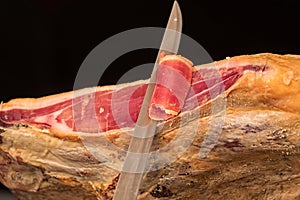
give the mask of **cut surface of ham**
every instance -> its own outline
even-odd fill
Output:
[[[108,86],[89,88],[71,92],[34,99],[17,99],[1,105],[0,110],[0,121],[4,124],[24,123],[42,128],[48,129],[53,133],[61,133],[65,134],[78,132],[85,133],[97,133],[122,128],[130,128],[134,127],[136,121],[141,107],[147,86],[148,80],[143,80],[126,84],[122,84],[117,86]],[[169,67],[160,68],[159,71],[170,69],[179,73],[186,82],[182,86],[176,86],[176,80],[170,84],[165,81],[158,74],[158,81],[176,90],[178,87],[177,94],[172,93],[168,88],[157,85],[150,109],[150,116],[160,119],[166,119],[179,113],[191,110],[208,102],[223,92],[227,94],[241,87],[254,87],[266,90],[265,97],[260,97],[263,101],[272,103],[274,107],[281,109],[291,109],[291,105],[296,109],[300,110],[300,106],[293,103],[290,105],[277,101],[275,95],[279,95],[287,93],[287,99],[289,92],[284,91],[283,87],[293,83],[289,71],[285,72],[283,68],[269,68],[266,62],[269,54],[267,54],[258,58],[254,56],[244,59],[238,57],[205,65],[197,66],[191,71],[192,64],[186,59],[179,56],[172,56],[163,58],[161,64]],[[215,88],[221,85],[225,91],[212,92]],[[160,117],[155,108],[162,108],[163,114]],[[275,74],[280,76],[281,80],[273,80],[272,75]],[[280,87],[274,86],[274,83],[284,80]],[[192,82],[188,90],[188,82]],[[175,98],[176,94],[180,98]],[[253,94],[255,98],[255,90]],[[175,85],[169,86],[174,83]]]

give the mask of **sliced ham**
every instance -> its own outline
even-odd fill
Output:
[[[150,104],[149,111],[149,115],[151,119],[158,120],[165,120],[177,115],[181,110],[184,104],[185,100],[190,88],[192,77],[193,69],[192,62],[184,58],[179,56],[174,56],[173,55],[164,57],[160,60],[157,73],[157,77],[153,94]]]
[[[39,128],[49,129],[51,133],[62,135],[82,133],[96,133],[123,128],[131,128],[135,125],[147,87],[148,80],[143,80],[130,83],[113,86],[108,86],[89,88],[71,92],[34,99],[16,99],[1,105],[0,110],[0,121],[5,124],[23,123],[35,126]],[[176,115],[181,112],[192,110],[199,106],[203,105],[223,92],[227,94],[241,86],[246,87],[256,87],[261,89],[268,88],[265,95],[267,99],[272,96],[267,93],[272,89],[276,93],[285,92],[270,83],[272,78],[267,71],[272,71],[285,80],[284,84],[294,84],[290,79],[289,72],[282,72],[282,69],[269,69],[263,56],[258,59],[250,56],[247,60],[242,57],[238,57],[206,65],[198,66],[193,69],[191,62],[180,56],[166,56],[160,61],[161,66],[158,70],[158,79],[153,98],[151,102],[150,111],[150,116],[156,119],[164,120]],[[274,106],[284,109],[291,109],[287,105],[277,101],[273,101]],[[295,108],[300,110],[300,106],[287,100],[287,103],[291,103]]]

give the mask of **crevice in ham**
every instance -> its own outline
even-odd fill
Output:
[[[9,124],[24,123],[36,126],[47,128],[55,132],[60,131],[63,133],[68,131],[75,132],[94,133],[129,127],[134,127],[136,121],[141,107],[147,86],[147,81],[138,81],[135,83],[125,84],[117,89],[114,87],[98,87],[91,93],[86,93],[75,97],[74,92],[66,94],[61,102],[49,104],[49,99],[53,98],[56,99],[60,96],[56,95],[47,97],[47,105],[43,105],[44,99],[37,99],[27,107],[23,102],[22,104],[8,102],[0,107],[0,124]],[[236,83],[237,80],[241,78],[246,71],[252,71],[257,72],[267,70],[264,66],[250,65],[229,67],[207,68],[199,68],[188,74],[192,64],[183,67],[177,63],[183,62],[181,57],[176,56],[162,64],[170,68],[161,69],[161,71],[169,72],[165,69],[171,69],[177,73],[182,75],[183,79],[176,86],[176,81],[170,79],[158,80],[158,84],[152,100],[152,111],[157,118],[165,120],[181,112],[188,111],[200,106],[213,99]],[[222,86],[224,91],[215,89]],[[164,96],[172,98],[160,100]],[[171,94],[169,88],[174,88]],[[165,85],[168,87],[161,87]]]

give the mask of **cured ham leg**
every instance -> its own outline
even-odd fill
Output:
[[[156,159],[168,159],[170,154],[175,155],[175,159],[154,171],[148,172],[143,179],[138,199],[155,200],[182,199],[298,199],[300,195],[299,187],[300,175],[299,160],[300,136],[300,57],[292,55],[258,54],[257,55],[239,56],[208,64],[193,67],[190,87],[184,102],[177,115],[159,122],[153,145],[153,151],[157,149],[168,154],[163,154]],[[108,145],[108,141],[120,148],[126,149],[131,137],[125,130],[132,131],[147,87],[147,80],[120,85],[91,88],[35,99],[16,99],[0,105],[0,181],[9,188],[20,199],[111,199],[118,179],[119,171],[111,166],[122,164],[125,154],[117,152]],[[213,103],[226,96],[225,120],[221,127],[220,137],[205,159],[199,159],[199,153],[203,141],[214,117],[219,117],[220,113],[211,113]],[[84,134],[86,139],[97,144],[93,150],[99,157],[94,156],[79,138]],[[191,143],[183,153],[178,155],[189,139]],[[173,146],[169,150],[164,147],[173,142]]]
[[[147,80],[115,86],[108,86],[83,89],[78,91],[65,93],[36,99],[17,99],[1,105],[0,115],[0,119],[4,124],[24,123],[47,129],[52,133],[58,135],[76,135],[78,132],[83,133],[95,133],[124,128],[132,128],[136,122],[147,86]],[[177,74],[169,79],[165,79],[168,75],[162,75],[158,73],[158,82],[150,106],[150,117],[157,119],[166,119],[176,115],[182,110],[185,111],[191,110],[205,103],[219,95],[222,91],[211,93],[211,90],[221,85],[226,89],[230,88],[241,76],[253,73],[265,73],[266,67],[261,63],[241,63],[231,64],[229,67],[225,65],[216,66],[212,65],[208,68],[198,67],[191,72],[191,62],[179,56],[167,56],[161,63],[172,67],[162,67],[158,69],[159,72],[171,68],[173,69],[167,72],[176,71]],[[191,80],[191,86],[188,85]],[[176,86],[179,82],[180,86]]]

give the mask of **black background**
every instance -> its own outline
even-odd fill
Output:
[[[2,2],[2,7],[4,16],[1,31],[5,33],[2,43],[3,55],[1,66],[0,86],[1,96],[0,100],[5,102],[12,98],[25,97],[38,97],[72,90],[75,77],[78,69],[84,59],[92,49],[104,40],[122,31],[139,27],[162,27],[166,25],[173,1],[169,0],[133,1],[111,1],[89,0],[82,1],[68,0],[14,0]],[[219,60],[229,56],[267,52],[283,54],[300,54],[300,1],[296,0],[280,1],[231,1],[183,0],[179,1],[183,17],[183,32],[197,41],[207,50],[214,60]],[[147,50],[124,55],[110,66],[98,85],[114,84],[122,74],[132,67],[140,64],[154,61],[157,52],[153,50]]]

